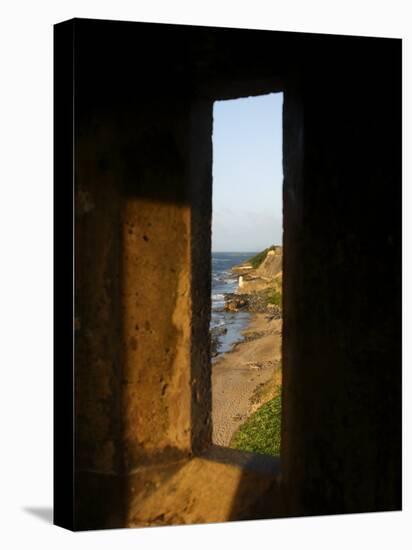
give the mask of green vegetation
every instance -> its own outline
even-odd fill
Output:
[[[280,442],[281,436],[280,432],[281,426],[281,391],[279,394],[263,405],[253,414],[247,420],[235,433],[231,441],[230,446],[237,449],[246,451],[272,455],[276,456],[280,454]]]
[[[277,306],[282,307],[282,295],[280,291],[273,287],[274,288],[271,288],[267,294],[267,302],[268,304],[272,304]]]
[[[276,246],[272,245],[271,247],[267,248],[261,252],[250,258],[248,261],[252,266],[255,269],[260,266],[266,257],[267,253],[271,250],[275,250]]]

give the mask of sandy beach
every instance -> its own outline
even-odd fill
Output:
[[[244,340],[234,346],[233,350],[218,357],[212,367],[212,397],[213,443],[217,445],[228,446],[233,434],[249,415],[275,393],[259,396],[259,388],[270,380],[274,380],[273,388],[281,382],[281,335],[282,323],[281,319],[271,319],[267,313],[256,313],[251,316],[250,324],[243,332]]]

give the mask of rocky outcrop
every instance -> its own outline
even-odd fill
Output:
[[[224,307],[226,311],[238,311],[242,309],[246,309],[249,305],[248,295],[238,294],[229,294],[229,293],[225,295],[225,305]]]
[[[232,272],[236,273],[237,274],[244,274],[249,273],[252,269],[253,271],[253,266],[248,262],[243,262],[245,263],[235,266],[234,266],[231,268]]]
[[[276,247],[275,249],[269,250],[264,260],[258,268],[254,272],[254,276],[262,278],[271,280],[279,274],[282,270],[282,262],[283,256],[282,251],[282,247]]]
[[[229,294],[225,295],[225,310],[234,312],[242,310],[243,311],[247,311],[255,313],[268,313],[271,318],[279,319],[282,317],[280,306],[269,303],[269,292],[266,290],[260,292],[256,292],[251,294]]]
[[[278,293],[282,293],[282,269],[283,251],[281,246],[273,246],[268,249],[266,254],[260,264],[254,269],[249,261],[232,268],[233,272],[238,275],[238,288],[235,292],[242,296],[246,294],[248,295],[274,288]],[[261,252],[258,256],[262,255]]]

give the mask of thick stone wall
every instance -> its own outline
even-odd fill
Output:
[[[76,360],[75,364],[76,486],[76,528],[112,527],[399,509],[401,505],[401,326],[400,41],[390,40],[78,20],[63,24],[75,27],[76,199]],[[280,90],[284,91],[284,252],[283,427],[281,463],[210,448],[210,384],[209,357],[211,169],[212,101]]]
[[[401,119],[400,42],[338,38],[329,45],[329,54],[325,56],[323,41],[319,37],[310,50],[318,62],[303,66],[299,110],[303,132],[300,173],[291,174],[292,188],[286,175],[284,195],[285,223],[284,289],[285,311],[284,357],[285,379],[284,439],[293,438],[285,447],[284,463],[290,485],[296,497],[294,504],[298,513],[317,514],[399,509],[401,505]],[[287,172],[295,152],[288,150],[284,160]],[[293,109],[286,94],[286,110]],[[286,119],[284,130],[287,144],[288,124]]]
[[[165,100],[121,112],[99,116],[99,123],[78,121],[76,192],[77,201],[76,296],[76,469],[81,474],[79,484],[87,487],[80,492],[79,501],[88,500],[86,473],[119,476],[123,477],[139,467],[178,460],[190,456],[192,441],[192,392],[201,393],[191,373],[191,306],[192,302],[191,269],[191,215],[187,172],[191,152],[189,139],[190,133],[191,107],[188,102]]]

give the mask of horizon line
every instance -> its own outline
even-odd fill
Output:
[[[274,244],[276,245],[271,245],[268,247],[261,248],[254,250],[211,250],[212,253],[247,253],[252,252],[256,253],[257,252],[261,252],[267,248],[270,248],[270,246],[277,246],[281,247],[284,245]]]

